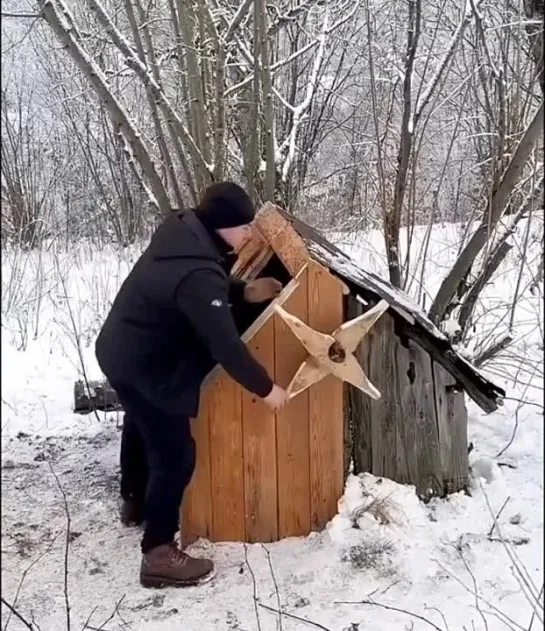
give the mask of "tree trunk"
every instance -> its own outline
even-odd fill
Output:
[[[154,200],[160,210],[166,213],[170,207],[168,195],[151,157],[139,134],[132,124],[120,103],[111,92],[103,72],[82,46],[79,37],[68,24],[72,23],[68,9],[64,3],[60,3],[63,15],[59,14],[53,3],[39,0],[39,6],[45,19],[50,25],[61,42],[70,54],[99,97],[104,103],[113,120],[122,130],[131,150],[149,181]]]
[[[264,202],[269,201],[274,202],[276,183],[275,147],[274,124],[273,90],[270,66],[270,56],[268,43],[267,22],[267,14],[265,4],[265,0],[256,0],[256,18],[259,24],[259,36],[261,39],[261,84],[264,106],[264,123],[265,127],[264,131],[265,143],[265,171]]]
[[[421,12],[421,5],[420,0],[409,0],[409,24],[407,34],[407,45],[405,59],[403,90],[403,108],[400,139],[397,160],[397,164],[392,211],[386,212],[385,233],[390,282],[396,287],[401,287],[401,275],[399,251],[399,236],[408,175],[408,171],[414,136],[414,118],[412,114],[412,85],[414,66],[420,32]]]

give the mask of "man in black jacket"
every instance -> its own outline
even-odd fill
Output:
[[[179,507],[195,466],[195,444],[191,435],[189,419],[197,416],[201,383],[217,362],[244,388],[260,397],[275,411],[288,400],[285,391],[273,383],[266,371],[251,354],[241,339],[232,316],[230,303],[245,299],[252,302],[270,300],[281,290],[280,284],[273,279],[260,279],[247,284],[228,278],[234,255],[249,237],[255,213],[252,202],[243,189],[229,181],[210,186],[195,211],[173,214],[163,221],[120,289],[96,342],[96,354],[100,367],[117,393],[125,411],[124,436],[122,442],[122,494],[125,500],[142,501],[144,505],[142,518],[147,521],[141,547],[143,553],[140,580],[144,586],[194,585],[210,577],[214,566],[210,560],[188,557],[173,541],[178,525]],[[129,469],[130,454],[139,441],[145,452],[146,467]]]

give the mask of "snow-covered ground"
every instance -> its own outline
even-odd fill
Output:
[[[484,370],[509,393],[503,408],[488,417],[469,401],[473,493],[421,504],[412,489],[370,476],[350,477],[338,513],[324,532],[265,546],[198,542],[192,552],[211,556],[219,568],[216,580],[202,587],[183,590],[146,591],[138,584],[140,530],[123,528],[117,520],[119,421],[115,414],[74,415],[71,411],[74,381],[84,368],[88,378],[100,377],[93,354],[93,340],[110,301],[139,249],[96,251],[85,243],[68,252],[52,251],[27,255],[3,252],[2,275],[2,596],[37,631],[88,629],[150,631],[255,631],[323,629],[334,631],[427,629],[479,631],[544,628],[529,603],[543,597],[543,496],[543,284],[532,294],[529,290],[532,268],[524,265],[518,282],[524,225],[513,250],[486,291],[471,353],[509,327],[509,300],[518,292],[513,345]],[[432,296],[455,255],[461,227],[445,226],[433,230],[423,275],[418,271],[409,292],[421,301],[419,286]],[[337,237],[343,248],[374,272],[382,273],[383,257],[378,236]],[[2,628],[14,631],[29,628],[2,604]],[[416,261],[426,230],[416,231],[410,251]],[[537,242],[526,255],[531,261],[540,250]]]

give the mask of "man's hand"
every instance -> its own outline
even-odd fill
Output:
[[[244,298],[246,302],[253,303],[259,303],[271,300],[280,294],[282,290],[282,284],[274,278],[261,278],[246,282],[247,283],[244,290]]]
[[[263,400],[273,412],[280,410],[288,401],[288,395],[286,391],[282,388],[275,384],[272,389],[270,393],[267,397],[263,398]]]

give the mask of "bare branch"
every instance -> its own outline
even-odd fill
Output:
[[[319,629],[323,631],[332,631],[329,628],[322,625],[321,624],[307,619],[290,613],[283,610],[281,611],[269,606],[262,603],[258,603],[260,607],[261,607],[273,613],[280,614],[280,613],[288,618],[302,622],[309,626]]]
[[[6,601],[4,597],[1,597],[0,599],[2,603],[8,608],[13,615],[23,623],[25,627],[31,631],[36,631],[34,626],[23,617],[11,604]]]
[[[21,13],[17,13],[1,12],[0,14],[2,17],[13,18],[18,18],[31,19],[38,18],[42,17],[41,14]]]
[[[335,604],[367,605],[378,607],[387,610],[405,614],[409,616],[419,620],[425,623],[437,631],[444,631],[434,623],[422,616],[406,610],[376,602],[373,600],[363,600],[361,601],[336,601]]]
[[[64,557],[64,594],[66,618],[66,631],[71,631],[71,610],[69,596],[69,548],[71,537],[71,518],[66,494],[54,469],[50,461],[49,466],[62,496],[66,519],[66,531]]]
[[[153,204],[164,212],[168,212],[170,205],[168,197],[156,168],[140,135],[129,119],[121,104],[111,91],[104,73],[83,47],[77,37],[73,34],[71,14],[62,0],[58,0],[60,5],[63,15],[58,12],[54,3],[49,0],[39,0],[43,15],[63,44],[67,48],[77,65],[90,82],[100,98],[104,101],[114,121],[119,125],[150,182],[154,197]]]
[[[160,87],[145,66],[138,58],[125,38],[107,14],[100,0],[89,0],[90,8],[95,11],[98,19],[112,39],[114,43],[124,55],[128,65],[138,76],[144,85],[149,87],[168,121],[172,124],[189,150],[196,163],[204,168],[210,175],[214,167],[206,162],[201,150],[178,115]]]
[[[541,138],[543,127],[544,106],[542,102],[524,133],[503,175],[498,187],[491,197],[486,213],[479,227],[472,236],[458,257],[449,273],[442,283],[430,311],[430,316],[435,322],[439,322],[445,314],[449,303],[453,297],[459,284],[468,273],[476,257],[485,245],[492,231],[499,221],[520,176],[533,150]]]
[[[239,6],[231,22],[228,27],[223,39],[226,44],[232,40],[234,33],[238,28],[245,17],[249,11],[252,5],[252,0],[244,0]]]

